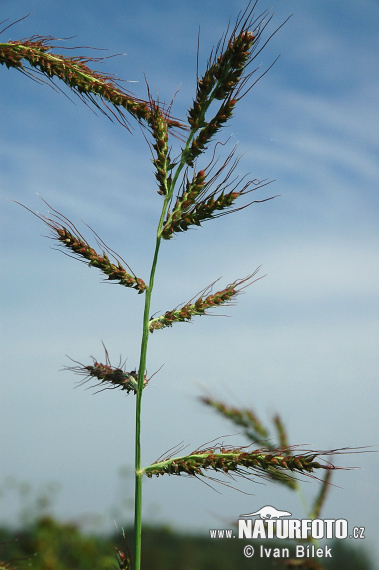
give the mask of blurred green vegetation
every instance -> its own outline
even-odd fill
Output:
[[[109,570],[119,568],[116,561],[116,548],[128,555],[128,546],[133,546],[133,528],[125,525],[125,539],[122,532],[106,533],[102,524],[106,520],[130,520],[130,506],[127,484],[131,476],[130,470],[124,466],[119,473],[121,486],[117,490],[117,500],[106,517],[94,515],[84,519],[86,527],[98,530],[84,531],[81,523],[60,522],[54,515],[54,506],[59,490],[59,483],[44,484],[42,488],[36,488],[31,484],[8,476],[0,485],[0,500],[10,495],[18,502],[18,510],[13,503],[17,523],[12,527],[4,521],[4,508],[0,525],[0,570],[26,569],[39,570]],[[243,547],[252,541],[224,539],[211,539],[207,533],[196,535],[182,535],[167,527],[145,527],[143,529],[143,541],[142,570],[266,570],[270,569],[345,570],[374,570],[374,566],[364,548],[344,541],[335,541],[327,545],[332,548],[333,559],[315,559],[317,565],[305,560],[306,565],[289,565],[287,559],[261,559],[257,557],[260,542],[253,544],[257,554],[251,560],[243,556]],[[262,542],[264,548],[289,547],[292,555],[295,544],[267,540]]]
[[[49,516],[43,516],[26,528],[15,531],[5,528],[0,528],[0,560],[11,564],[10,568],[31,568],[37,570],[109,570],[116,567],[115,547],[126,552],[125,541],[121,535],[116,533],[111,536],[84,534],[79,527],[72,524],[62,523]],[[211,539],[207,536],[186,536],[180,535],[167,528],[145,527],[143,531],[143,551],[142,570],[219,570],[250,569],[263,570],[273,568],[323,568],[319,566],[289,566],[276,559],[244,558],[243,548],[248,542],[240,540]],[[333,557],[323,567],[327,570],[373,570],[373,566],[364,550],[353,547],[342,541],[337,541],[331,544]],[[125,529],[126,538],[129,545],[133,544],[133,529]],[[265,541],[264,548],[287,545]],[[0,562],[0,568],[8,568]],[[322,558],[316,561],[323,563]]]

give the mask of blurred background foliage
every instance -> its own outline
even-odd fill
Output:
[[[31,568],[37,570],[109,570],[116,567],[116,547],[123,552],[128,552],[128,545],[133,545],[133,529],[129,526],[125,527],[125,540],[121,528],[111,533],[99,530],[87,531],[82,523],[64,522],[57,520],[53,513],[54,502],[59,491],[59,485],[55,483],[48,484],[43,491],[37,492],[27,483],[8,478],[2,485],[0,498],[12,490],[17,492],[20,502],[17,526],[4,523],[4,512],[0,529],[0,570]],[[375,566],[364,548],[353,546],[345,541],[336,541],[327,544],[332,548],[333,559],[321,560],[305,560],[303,565],[291,565],[287,559],[248,559],[243,556],[243,548],[249,541],[242,540],[212,539],[203,535],[182,535],[167,527],[144,527],[143,532],[144,553],[142,563],[142,569],[147,570],[173,569],[178,570],[213,570],[250,569],[263,570],[273,568],[300,568],[332,570],[374,570]],[[120,500],[120,506],[111,508],[108,514],[127,519],[128,499],[125,497]],[[294,544],[268,540],[263,542],[265,548],[288,547],[293,551]],[[100,528],[101,516],[94,517],[92,526]],[[119,475],[126,480],[129,476],[128,470],[123,468]],[[257,549],[259,543],[254,545]]]

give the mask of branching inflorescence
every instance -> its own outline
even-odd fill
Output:
[[[31,75],[23,61],[50,79],[58,78],[84,101],[93,104],[108,116],[115,117],[128,128],[124,111],[144,125],[153,140],[150,146],[158,192],[163,198],[149,280],[147,284],[135,275],[128,265],[93,232],[101,252],[94,250],[70,221],[48,205],[52,212],[47,216],[35,214],[51,230],[52,234],[68,255],[98,269],[111,281],[145,294],[140,355],[138,370],[127,371],[123,362],[114,367],[105,348],[105,363],[93,358],[93,364],[85,365],[77,361],[68,369],[84,377],[80,384],[93,380],[104,389],[118,389],[136,394],[135,435],[135,551],[134,570],[139,570],[141,562],[142,476],[178,475],[205,476],[208,470],[245,477],[258,474],[295,488],[297,484],[293,474],[301,473],[313,476],[319,469],[327,472],[322,488],[314,506],[314,513],[318,513],[325,496],[331,471],[338,468],[327,462],[321,463],[319,457],[342,451],[304,451],[289,445],[283,424],[278,415],[274,420],[278,444],[272,442],[268,431],[253,412],[230,407],[209,398],[202,398],[203,402],[243,428],[248,439],[260,445],[260,449],[252,450],[252,444],[245,447],[225,447],[222,443],[196,450],[189,454],[161,459],[147,467],[141,468],[141,404],[143,391],[150,379],[146,377],[147,350],[149,333],[171,326],[176,322],[189,322],[194,317],[208,314],[211,309],[232,304],[238,294],[255,280],[257,270],[246,278],[233,281],[223,289],[213,293],[214,282],[184,304],[157,317],[149,317],[152,293],[161,242],[193,227],[199,227],[204,222],[241,210],[254,203],[272,199],[267,198],[236,206],[240,198],[268,184],[267,180],[241,178],[234,173],[239,163],[235,147],[220,167],[216,167],[218,160],[215,155],[218,144],[214,145],[213,157],[207,166],[198,168],[198,160],[232,116],[238,102],[264,74],[252,81],[252,77],[258,68],[251,71],[246,70],[274,34],[258,49],[263,31],[271,20],[266,12],[255,18],[253,12],[257,2],[250,1],[245,11],[239,16],[233,31],[224,35],[211,55],[204,73],[200,78],[198,72],[196,95],[188,111],[187,126],[171,117],[171,105],[162,105],[153,99],[148,88],[148,102],[138,99],[121,88],[114,77],[91,70],[87,64],[102,58],[67,57],[51,53],[53,38],[36,36],[25,40],[0,43],[0,63]],[[184,129],[183,146],[175,159],[171,160],[170,134],[177,136],[174,129]],[[119,568],[129,568],[129,558],[118,550],[117,561]]]

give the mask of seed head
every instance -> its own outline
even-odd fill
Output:
[[[164,474],[175,475],[205,476],[205,472],[209,470],[245,476],[256,473],[266,475],[272,478],[273,473],[283,474],[283,470],[295,473],[312,474],[319,470],[331,470],[338,469],[333,464],[316,461],[320,455],[329,455],[332,452],[305,452],[294,455],[289,453],[286,449],[278,448],[274,451],[263,449],[248,451],[248,447],[228,448],[219,445],[204,449],[198,449],[187,455],[156,462],[142,470],[148,477],[164,475]]]
[[[263,277],[250,281],[254,277],[259,270],[259,267],[254,273],[243,279],[237,280],[230,284],[224,289],[215,293],[211,293],[214,283],[204,289],[195,301],[192,299],[183,306],[179,308],[169,311],[159,317],[153,318],[149,321],[149,332],[171,326],[175,322],[189,322],[195,316],[206,315],[208,310],[222,305],[226,306],[231,305],[232,299],[240,293],[242,289],[250,285]]]
[[[10,41],[6,43],[0,43],[0,64],[5,64],[8,68],[12,67],[33,78],[39,80],[23,63],[23,60],[51,80],[56,77],[64,83],[87,104],[93,105],[99,110],[110,118],[120,122],[129,129],[127,120],[123,113],[126,112],[138,121],[142,121],[151,127],[153,119],[149,102],[139,99],[132,94],[122,89],[116,77],[92,70],[87,64],[102,61],[106,58],[76,57],[70,57],[50,52],[57,47],[51,44],[55,39],[50,36],[41,36],[35,35],[30,38],[16,41]],[[168,116],[166,120],[168,128],[183,129],[182,123]]]
[[[84,377],[77,385],[81,385],[96,378],[99,382],[98,386],[102,386],[105,389],[119,389],[124,390],[128,393],[130,392],[137,393],[138,381],[138,372],[135,370],[128,372],[125,369],[125,362],[121,364],[121,360],[116,368],[111,365],[107,349],[103,344],[105,352],[105,363],[98,361],[92,356],[93,364],[89,365],[85,365],[70,358],[77,366],[64,367],[65,370],[69,370]],[[143,388],[145,388],[150,380],[144,374]]]
[[[137,278],[125,261],[106,245],[97,234],[93,232],[97,239],[98,245],[104,248],[101,254],[97,253],[88,243],[73,224],[64,216],[55,210],[44,200],[43,200],[53,212],[52,218],[39,214],[34,213],[28,208],[22,204],[16,202],[34,215],[47,225],[51,229],[53,239],[58,240],[59,244],[70,251],[73,255],[67,255],[85,263],[89,266],[97,267],[107,276],[107,280],[116,281],[121,285],[135,289],[140,294],[146,291],[147,286],[141,278]],[[128,272],[121,263],[121,261],[126,265],[131,273]],[[116,263],[111,262],[109,255],[113,256]]]

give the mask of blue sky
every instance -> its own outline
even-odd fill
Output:
[[[221,275],[223,285],[247,275],[260,265],[266,277],[247,289],[236,306],[222,311],[228,318],[208,317],[156,333],[150,339],[148,374],[165,364],[146,391],[143,403],[143,456],[145,465],[181,441],[193,447],[236,430],[196,402],[204,390],[235,405],[251,406],[266,423],[278,411],[287,425],[290,441],[319,449],[378,444],[377,402],[378,348],[378,76],[377,69],[379,6],[375,0],[341,2],[261,1],[256,12],[273,9],[272,31],[293,13],[291,20],[273,38],[257,60],[264,71],[280,53],[278,62],[241,102],[234,119],[222,137],[242,154],[239,173],[277,180],[255,198],[280,193],[279,198],[220,219],[163,244],[152,309],[162,312],[186,301]],[[43,225],[9,199],[17,200],[36,211],[47,212],[35,192],[79,226],[84,219],[142,278],[147,278],[161,200],[156,192],[149,151],[137,126],[133,136],[72,98],[73,102],[5,67],[1,71],[0,152],[2,301],[2,477],[12,476],[41,488],[47,481],[61,482],[55,510],[62,518],[79,520],[87,513],[102,513],[117,500],[119,466],[133,464],[134,397],[111,391],[94,396],[83,388],[74,389],[76,377],[58,370],[68,363],[65,354],[83,362],[102,357],[102,339],[116,363],[121,353],[133,369],[138,363],[142,295],[103,283],[98,273],[52,250]],[[108,48],[104,54],[124,54],[98,65],[98,69],[134,82],[125,86],[142,98],[146,96],[144,76],[162,101],[170,101],[178,90],[172,113],[182,119],[195,93],[197,32],[201,22],[200,71],[226,26],[245,5],[238,1],[142,1],[137,3],[2,1],[0,19],[15,20],[31,12],[30,16],[4,33],[2,42],[39,34],[73,38],[60,44]],[[302,506],[297,496],[273,485],[243,485],[250,496],[222,487],[220,495],[197,481],[171,477],[144,482],[145,522],[165,523],[203,532],[269,503],[302,517]],[[364,526],[372,548],[377,531],[377,454],[365,454],[335,459],[342,466],[362,466],[360,470],[337,472],[324,512],[326,518],[347,518],[353,526]],[[2,501],[1,520],[14,517],[18,506],[8,495]],[[317,493],[318,483],[307,481],[303,486],[309,500]],[[132,496],[131,479],[123,491]]]

